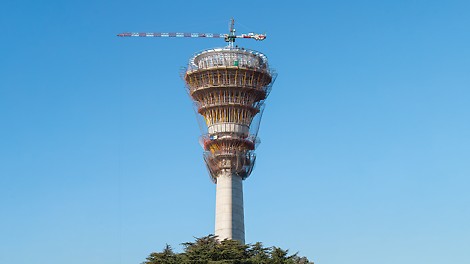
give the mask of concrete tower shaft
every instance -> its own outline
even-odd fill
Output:
[[[265,100],[268,96],[276,75],[268,66],[267,57],[260,52],[230,47],[207,50],[196,54],[190,61],[184,77],[189,94],[195,103],[198,113],[204,118],[205,128],[201,137],[201,144],[204,149],[204,158],[212,180],[217,184],[216,213],[216,228],[215,233],[221,239],[235,239],[244,242],[244,224],[242,180],[246,179],[252,171],[256,158],[254,151],[258,143],[257,132]]]

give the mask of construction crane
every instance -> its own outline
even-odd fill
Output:
[[[142,33],[128,32],[117,34],[117,36],[122,37],[174,37],[197,38],[224,38],[225,42],[228,42],[229,47],[233,47],[234,43],[237,38],[252,39],[259,41],[266,39],[266,34],[248,33],[246,34],[236,35],[236,31],[234,27],[234,19],[232,18],[229,25],[229,34],[209,33],[183,33],[179,32],[159,33],[161,32]]]

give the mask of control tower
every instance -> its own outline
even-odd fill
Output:
[[[265,100],[268,96],[276,76],[275,72],[269,68],[266,56],[259,52],[236,47],[230,45],[223,48],[209,49],[196,54],[190,60],[184,76],[188,92],[195,104],[198,114],[203,118],[203,134],[200,139],[201,144],[204,150],[203,157],[212,180],[216,185],[216,200],[215,233],[220,240],[227,239],[239,240],[244,244],[245,238],[243,196],[243,182],[252,172],[256,158],[254,151],[259,141],[257,134],[263,110]]]

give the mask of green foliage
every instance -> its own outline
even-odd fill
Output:
[[[158,263],[171,264],[177,264],[182,263],[182,256],[179,255],[181,254],[175,254],[170,246],[167,244],[163,251],[159,253],[151,253],[144,263],[154,264]]]
[[[242,244],[238,241],[232,240],[228,240],[218,241],[216,236],[210,235],[202,238],[196,238],[196,242],[189,242],[183,243],[184,249],[184,253],[174,253],[171,247],[167,244],[162,252],[152,253],[147,258],[142,264],[314,264],[305,257],[299,257],[297,254],[289,255],[288,250],[284,250],[278,247],[264,247],[262,243],[258,242],[251,245],[246,245]]]

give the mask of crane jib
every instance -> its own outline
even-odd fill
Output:
[[[191,33],[171,32],[167,33],[163,32],[159,32],[139,33],[135,33],[125,32],[127,33],[122,33],[117,35],[117,36],[124,37],[180,37],[201,38],[221,38],[225,37],[226,34],[211,33]]]
[[[117,34],[117,36],[122,37],[160,37],[183,38],[223,38],[227,42],[229,42],[229,46],[233,46],[233,44],[237,38],[249,39],[253,39],[257,41],[265,40],[267,35],[263,34],[250,33],[238,35],[235,34],[234,23],[233,18],[230,23],[229,34],[209,33],[197,33],[175,32],[128,32]]]

